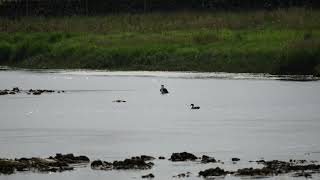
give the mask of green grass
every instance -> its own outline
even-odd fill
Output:
[[[0,64],[28,68],[74,68],[124,70],[157,70],[180,71],[211,71],[264,73],[281,74],[309,74],[320,75],[320,12],[301,9],[291,9],[267,12],[263,11],[251,12],[193,12],[155,13],[130,16],[126,14],[97,17],[45,18],[27,18],[20,21],[0,20]]]

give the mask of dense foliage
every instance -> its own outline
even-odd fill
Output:
[[[320,75],[320,24],[319,11],[313,11],[302,9],[291,9],[287,10],[242,12],[220,12],[216,13],[200,12],[188,12],[156,13],[137,15],[126,14],[106,16],[59,18],[59,17],[52,18],[34,17],[23,18],[19,21],[2,20],[0,26],[0,65],[6,65],[29,68],[81,68],[119,70],[164,70],[187,71],[212,71],[268,73],[277,74],[309,74]]]
[[[208,11],[215,10],[242,10],[267,9],[269,10],[278,8],[299,7],[316,8],[320,7],[320,0],[2,0],[0,3],[0,15],[14,18],[27,15],[61,16],[84,15],[97,15],[115,13],[124,12],[129,13],[157,11],[187,10],[204,10]]]

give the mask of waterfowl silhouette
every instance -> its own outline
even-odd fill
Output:
[[[165,85],[161,85],[161,89],[160,90],[161,94],[168,94],[169,93],[168,90],[163,86]]]
[[[198,106],[194,106],[194,104],[189,105],[191,106],[191,109],[200,109],[200,107]]]

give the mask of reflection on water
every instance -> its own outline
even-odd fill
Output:
[[[210,155],[225,162],[224,168],[229,169],[254,166],[247,162],[263,158],[267,160],[276,159],[284,160],[297,159],[320,160],[320,144],[318,140],[320,125],[320,114],[318,113],[320,105],[320,81],[301,82],[265,80],[261,78],[209,78],[213,74],[207,73],[194,74],[184,73],[148,72],[132,72],[62,71],[40,72],[6,70],[0,72],[0,90],[17,86],[25,90],[31,89],[44,89],[67,90],[64,94],[44,94],[40,96],[34,96],[23,93],[12,96],[0,96],[0,156],[9,158],[38,156],[46,157],[59,152],[66,153],[84,154],[92,159],[119,160],[136,155],[145,154],[155,156],[161,155],[169,157],[172,152],[189,151],[199,156],[203,154]],[[198,163],[173,163],[157,160],[153,169],[149,171],[126,171],[96,172],[87,167],[70,172],[51,174],[23,173],[10,176],[0,176],[0,179],[63,179],[67,180],[76,179],[127,179],[138,178],[152,171],[158,179],[169,179],[174,175],[189,171],[193,173],[192,179],[198,179],[197,172],[216,165],[202,165]],[[160,95],[159,89],[161,84],[165,84],[171,94],[166,96]],[[191,103],[202,106],[198,112],[190,110]],[[231,161],[232,156],[241,158],[241,162],[235,165]],[[127,103],[113,103],[117,99],[124,99]],[[291,179],[290,176],[270,178],[273,179]],[[239,179],[228,175],[225,179]]]

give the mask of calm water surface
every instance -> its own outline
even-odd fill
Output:
[[[88,155],[92,160],[101,159],[109,161],[122,159],[137,155],[145,154],[155,156],[170,156],[172,152],[189,151],[199,156],[203,154],[210,155],[225,162],[223,167],[229,170],[234,170],[241,167],[252,167],[248,160],[257,160],[263,158],[267,160],[278,159],[282,160],[299,159],[320,160],[320,112],[320,81],[300,82],[272,80],[267,79],[233,78],[229,79],[205,78],[196,74],[181,75],[176,77],[169,73],[159,73],[160,76],[141,73],[100,73],[59,71],[51,72],[10,71],[0,71],[0,89],[10,89],[17,86],[23,89],[45,89],[66,90],[64,94],[46,94],[39,96],[20,94],[13,96],[0,96],[0,157],[10,158],[39,156],[46,157],[59,152]],[[198,179],[197,172],[220,164],[202,165],[195,162],[174,163],[156,160],[154,169],[145,171],[93,171],[87,167],[80,167],[71,172],[47,174],[29,173],[23,173],[7,176],[0,176],[0,180],[41,179],[82,180],[93,179],[139,179],[143,175],[151,172],[155,174],[156,179],[169,179],[174,175],[189,171],[193,173],[191,179]],[[159,90],[161,84],[166,85],[171,94],[164,96],[160,95]],[[193,111],[188,107],[192,103],[201,106],[200,111]],[[241,162],[235,165],[230,162],[232,157],[241,157]],[[292,176],[278,176],[270,179],[292,179]],[[128,103],[112,103],[117,99],[123,99]],[[225,179],[241,179],[228,175]]]

